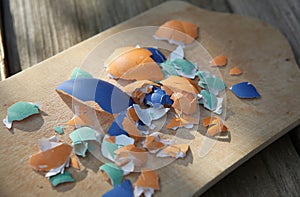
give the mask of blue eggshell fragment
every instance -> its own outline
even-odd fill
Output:
[[[259,98],[260,96],[256,89],[251,83],[247,82],[242,82],[237,84],[236,84],[231,87],[230,89],[237,97],[242,98]]]
[[[104,196],[102,197],[120,197],[118,196],[127,197],[133,197],[133,188],[131,183],[130,180],[126,180],[128,179],[124,180],[121,184],[114,186],[115,187],[106,193],[102,195]]]
[[[173,100],[171,100],[170,96],[163,90],[157,87],[153,87],[153,91],[152,93],[146,94],[144,101],[144,102],[146,105],[150,105],[156,108],[156,107],[160,107],[162,105],[171,105],[173,104]]]
[[[121,135],[123,134],[128,136],[128,134],[123,128],[122,124],[124,119],[126,115],[126,111],[124,111],[120,113],[114,120],[112,124],[108,130],[107,133],[111,136],[116,136]]]
[[[126,109],[133,104],[132,99],[125,93],[117,87],[105,81],[93,78],[79,78],[77,79],[71,79],[64,82],[57,86],[56,90],[59,90],[67,93],[80,100],[85,101],[94,101],[104,110],[112,114],[120,113],[122,111]]]
[[[150,57],[157,63],[161,63],[165,61],[166,59],[166,58],[158,49],[154,48],[147,48],[147,50],[149,50],[152,54]]]

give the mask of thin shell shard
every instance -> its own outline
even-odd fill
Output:
[[[110,74],[116,78],[120,78],[128,80],[159,80],[163,79],[163,75],[159,67],[153,59],[151,58],[152,54],[149,50],[142,48],[135,48],[127,47],[123,49],[120,49],[116,52],[111,55],[106,62],[108,68],[107,69]]]
[[[242,70],[237,67],[235,67],[231,69],[229,74],[233,76],[237,76],[242,74]]]
[[[38,171],[48,171],[54,168],[56,168],[66,163],[69,159],[69,157],[72,151],[72,146],[71,146],[67,144],[61,144],[51,149],[41,152],[35,154],[30,157],[29,162],[32,167],[33,168]]]
[[[170,20],[165,23],[159,27],[159,28],[155,33],[154,37],[158,39],[164,40],[168,40],[171,43],[178,43],[189,44],[193,42],[198,36],[198,26],[195,24],[179,20]]]
[[[32,115],[40,113],[39,112],[39,110],[38,105],[28,102],[16,102],[7,109],[7,116],[4,120],[3,118],[3,123],[4,123],[6,127],[10,129],[12,126],[12,122],[15,121],[19,121],[24,119]]]
[[[159,178],[158,174],[154,171],[146,169],[143,169],[140,176],[138,178],[135,184],[135,186],[147,188],[152,188],[156,190],[160,190],[159,182]]]
[[[166,87],[174,92],[185,92],[193,94],[197,94],[199,91],[195,88],[193,84],[191,84],[189,80],[185,78],[177,76],[170,76],[170,77],[166,79],[161,81],[161,85],[162,83],[164,87]]]
[[[208,127],[207,134],[210,136],[214,136],[220,134],[222,132],[227,132],[228,130],[228,129],[224,124],[222,120],[217,116],[211,116],[204,118],[202,121],[204,127]]]
[[[219,55],[212,59],[211,63],[211,67],[212,66],[222,67],[227,65],[227,61],[228,61],[226,56],[224,55]]]

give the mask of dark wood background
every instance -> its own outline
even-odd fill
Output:
[[[0,22],[1,33],[0,40],[0,72],[2,80],[12,75],[52,56],[112,26],[130,18],[165,1],[166,0],[0,0],[0,7],[1,15]],[[300,127],[297,127],[252,158],[206,192],[203,196],[300,196]],[[293,49],[297,63],[300,64],[300,0],[185,0],[202,8],[215,11],[233,13],[258,18],[267,22],[280,30],[289,41]]]

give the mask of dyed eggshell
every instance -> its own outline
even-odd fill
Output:
[[[110,74],[117,78],[120,78],[128,80],[141,80],[145,79],[154,80],[159,80],[163,79],[163,75],[159,67],[154,60],[150,56],[153,54],[149,50],[142,48],[137,48],[125,47],[127,48],[120,49],[116,52],[111,55],[106,62],[108,67],[107,69]]]
[[[177,76],[170,76],[170,77],[166,79],[161,81],[161,85],[162,83],[164,87],[166,87],[174,92],[180,92],[184,93],[185,92],[193,94],[198,94],[199,90],[195,88],[193,84],[191,84],[189,80],[185,78]]]
[[[67,162],[72,151],[72,146],[71,146],[67,144],[62,144],[46,151],[37,153],[31,156],[29,160],[30,165],[36,170],[41,171],[48,171],[54,168],[56,168]]]
[[[224,55],[221,55],[217,56],[214,58],[213,59],[211,62],[211,66],[216,66],[221,67],[226,65],[227,63],[227,57]]]
[[[235,67],[231,69],[229,74],[233,76],[241,75],[242,73],[242,71],[237,67]]]
[[[159,27],[159,29],[155,32],[155,36],[160,39],[172,40],[178,42],[185,43],[183,44],[188,44],[192,43],[194,39],[198,38],[198,26],[195,24],[179,20],[170,20],[165,23]]]
[[[155,171],[143,169],[140,176],[138,178],[135,184],[135,185],[139,187],[152,188],[156,190],[160,190],[159,181],[159,177]]]

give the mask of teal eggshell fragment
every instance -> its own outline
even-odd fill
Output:
[[[38,114],[39,113],[39,109],[37,105],[29,102],[18,102],[16,103],[15,103],[8,108],[7,113],[8,122],[17,121],[22,120],[34,114]]]

